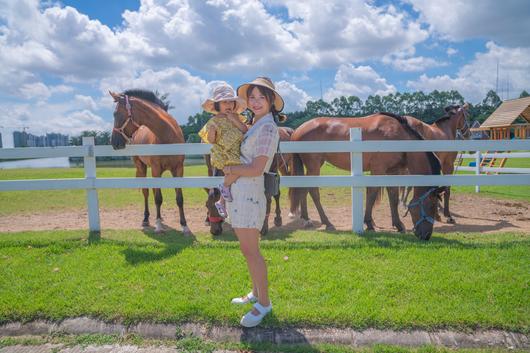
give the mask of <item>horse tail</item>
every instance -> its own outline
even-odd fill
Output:
[[[290,173],[291,176],[304,176],[304,168],[303,163],[298,153],[293,153],[291,158]],[[301,196],[304,192],[304,188],[289,188],[289,195],[291,212],[297,211],[300,206]]]

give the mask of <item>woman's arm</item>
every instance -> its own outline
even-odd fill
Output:
[[[263,173],[268,160],[268,157],[264,155],[255,157],[252,162],[253,163],[234,166],[228,166],[223,169],[223,172],[228,175],[232,174],[234,175],[246,177],[252,177],[261,176]]]

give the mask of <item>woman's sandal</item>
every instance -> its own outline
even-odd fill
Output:
[[[256,303],[258,299],[254,295],[252,291],[251,292],[246,295],[246,296],[234,298],[232,299],[231,303],[234,304],[238,305],[242,305],[250,303]]]
[[[267,307],[265,307],[259,303],[254,303],[253,308],[257,310],[259,313],[258,315],[253,314],[253,310],[250,311],[242,317],[241,322],[240,322],[242,326],[247,327],[247,328],[254,327],[260,324],[263,319],[272,309],[272,303]]]

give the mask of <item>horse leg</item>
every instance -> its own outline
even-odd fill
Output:
[[[398,209],[399,199],[399,193],[397,187],[386,187],[389,198],[389,203],[391,211],[392,220],[392,224],[398,231],[398,232],[402,233],[406,231],[405,225],[401,222],[399,215]]]
[[[379,192],[380,187],[367,187],[366,196],[366,206],[364,220],[364,224],[365,222],[367,229],[365,230],[370,231],[374,231],[375,229],[375,224],[372,217],[372,211]]]
[[[175,188],[176,197],[176,201],[179,211],[179,218],[183,233],[185,236],[189,236],[193,235],[191,231],[188,227],[184,212],[184,206],[183,193],[181,188]],[[172,169],[171,172],[173,177],[183,177],[183,163]]]
[[[326,230],[332,231],[337,229],[334,226],[329,220],[323,209],[320,199],[320,195],[318,186],[309,188],[309,192],[314,204],[317,209],[322,224],[326,225]],[[306,162],[307,172],[307,176],[320,176],[320,170],[322,163],[317,160],[312,159]]]
[[[447,223],[453,224],[456,223],[450,212],[449,208],[450,192],[450,186],[447,186],[444,193],[444,215],[446,218]]]
[[[161,207],[163,200],[162,194],[160,188],[154,188],[153,191],[155,198],[156,212],[157,214],[155,224],[155,233],[163,233],[164,231],[162,223],[161,211]],[[151,168],[152,173],[152,177],[161,177],[162,172],[159,166],[152,165]]]
[[[311,228],[314,226],[308,215],[307,201],[307,197],[308,189],[306,188],[301,188],[300,193],[300,218],[302,219],[304,228]]]
[[[260,233],[263,236],[267,234],[268,232],[269,226],[268,228],[269,217],[271,206],[271,201],[272,203],[271,197],[267,196],[266,197],[266,213],[263,225],[261,230]]]
[[[276,208],[275,209],[275,214],[274,223],[276,227],[278,227],[282,226],[282,221],[280,205],[280,193],[277,194],[279,195],[274,196]]]
[[[149,215],[150,217],[148,201],[149,199],[149,189],[147,188],[142,188],[142,192],[144,197],[144,218],[142,222],[142,226],[145,227],[149,226]],[[136,168],[136,177],[146,177],[147,173],[147,165],[142,162],[138,157],[133,157],[133,160],[135,164]]]

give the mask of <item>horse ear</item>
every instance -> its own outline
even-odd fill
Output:
[[[469,109],[470,105],[470,104],[466,102],[462,107],[462,109],[467,110]]]
[[[113,97],[114,101],[114,102],[118,102],[119,100],[120,95],[109,90],[109,94]]]
[[[457,113],[456,112],[455,106],[449,106],[444,108],[445,112],[449,114],[449,115],[453,115]]]

